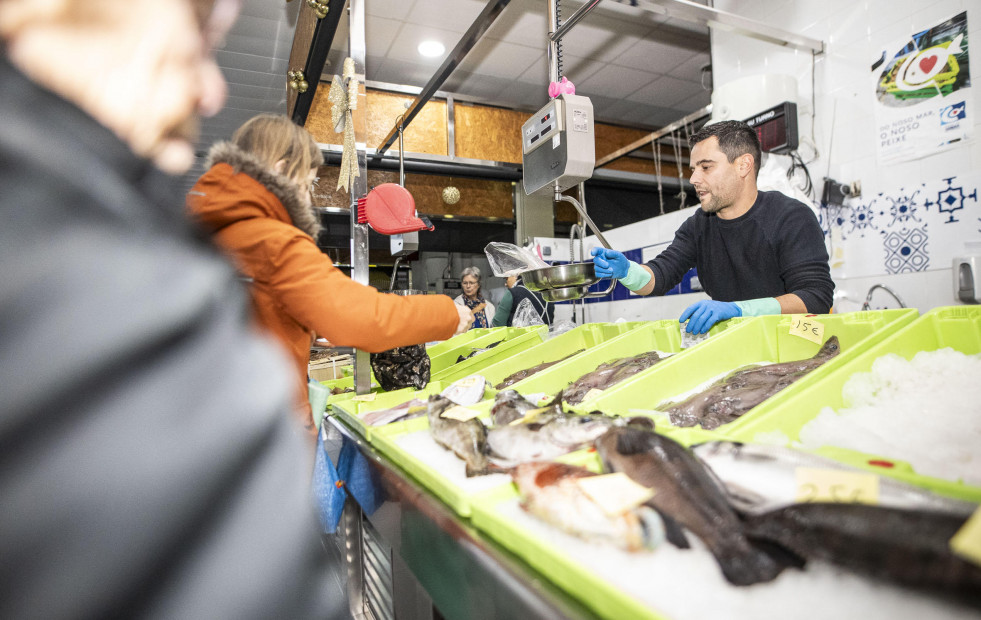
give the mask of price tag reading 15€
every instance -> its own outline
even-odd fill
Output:
[[[793,315],[789,333],[796,336],[801,337],[818,344],[822,344],[824,335],[824,325],[811,317],[803,315]]]
[[[873,474],[816,468],[798,467],[795,471],[797,487],[796,502],[823,502],[877,504],[879,493],[879,477]]]

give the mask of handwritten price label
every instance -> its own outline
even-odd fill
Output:
[[[581,490],[603,509],[609,515],[614,516],[636,507],[651,499],[655,494],[654,490],[636,483],[625,474],[620,472],[610,474],[591,476],[577,479],[576,482]]]
[[[827,469],[798,467],[795,471],[797,487],[797,502],[823,502],[877,504],[879,495],[879,479],[877,475]]]
[[[790,329],[790,334],[809,340],[818,344],[822,344],[824,340],[824,325],[812,318],[802,315],[795,315],[792,319],[792,323]]]
[[[462,421],[466,421],[475,418],[480,415],[480,411],[475,410],[460,406],[454,406],[442,413],[441,417]]]
[[[353,397],[351,401],[364,402],[370,402],[375,400],[376,394],[374,393],[370,393],[368,394],[358,395]]]
[[[950,548],[954,553],[975,564],[981,567],[981,508],[978,508],[973,514],[950,540],[949,543]]]

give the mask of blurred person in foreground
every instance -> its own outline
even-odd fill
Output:
[[[336,346],[350,346],[373,352],[449,338],[468,329],[472,319],[470,311],[442,295],[399,296],[381,293],[371,287],[356,282],[340,271],[315,243],[320,226],[311,195],[323,157],[312,135],[283,115],[262,114],[247,121],[233,135],[231,141],[218,143],[210,149],[206,172],[190,191],[187,202],[192,215],[213,235],[218,245],[231,255],[242,274],[251,280],[250,287],[259,323],[279,337],[289,350],[296,370],[297,402],[304,424],[311,430],[315,429],[307,396],[307,372],[311,343],[320,336]]]
[[[325,599],[324,581],[329,575],[310,498],[311,441],[291,416],[291,369],[277,344],[250,328],[248,299],[227,259],[186,219],[177,174],[191,166],[195,116],[215,113],[223,103],[226,87],[209,52],[235,19],[238,4],[229,0],[0,0],[0,217],[0,556],[0,618],[319,618],[348,616],[344,600]]]
[[[621,252],[598,247],[592,250],[596,276],[618,278],[623,285],[639,295],[663,295],[675,287],[692,267],[697,268],[699,281],[710,298],[691,305],[679,316],[688,333],[705,334],[717,322],[735,317],[803,313],[822,314],[830,311],[833,300],[834,283],[830,276],[829,259],[822,230],[812,210],[804,204],[777,191],[758,191],[757,180],[761,164],[761,146],[755,130],[741,121],[721,121],[704,127],[689,137],[691,181],[702,207],[681,225],[669,247],[643,266],[626,258]]]

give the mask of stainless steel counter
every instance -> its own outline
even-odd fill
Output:
[[[452,620],[467,619],[593,618],[592,614],[528,566],[473,528],[386,458],[373,449],[360,435],[337,418],[327,417],[333,443],[350,442],[365,457],[376,508],[369,514],[354,500],[348,499],[335,542],[341,547],[348,573],[348,592],[354,617],[406,620],[444,618]]]

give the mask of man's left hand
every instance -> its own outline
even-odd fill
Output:
[[[695,334],[703,334],[709,331],[711,327],[720,321],[736,317],[742,316],[741,310],[735,303],[710,300],[702,300],[688,307],[682,314],[678,322],[687,322],[686,331]]]

